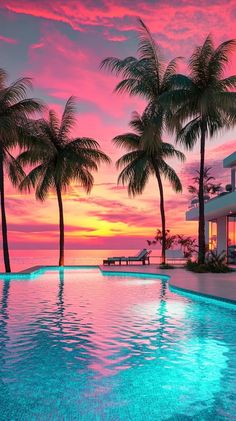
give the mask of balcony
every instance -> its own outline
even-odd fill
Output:
[[[214,219],[219,217],[228,215],[236,213],[236,191],[231,192],[225,192],[205,202],[205,219],[208,220]],[[186,213],[186,221],[197,221],[199,212],[197,203],[191,207]]]

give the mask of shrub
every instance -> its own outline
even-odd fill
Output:
[[[218,254],[215,252],[211,251],[207,253],[206,259],[206,263],[202,264],[198,264],[198,262],[196,262],[188,261],[186,265],[186,269],[196,273],[204,273],[208,272],[215,273],[225,273],[234,271],[233,269],[229,268],[225,262],[226,262],[226,256],[225,252],[220,252],[222,253]]]

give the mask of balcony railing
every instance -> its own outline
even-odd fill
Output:
[[[205,203],[207,203],[218,199],[231,193],[233,192],[231,191],[224,191],[213,197],[205,197],[204,202]],[[199,204],[199,203],[198,199],[193,199],[190,204],[189,203],[188,209],[198,208]]]

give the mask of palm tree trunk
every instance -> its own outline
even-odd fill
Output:
[[[161,264],[166,264],[166,222],[165,218],[164,199],[164,194],[162,182],[159,171],[156,167],[155,170],[155,171],[159,189],[160,197],[160,210],[161,214],[162,232],[162,241],[161,260]]]
[[[61,190],[59,186],[56,186],[57,197],[58,201],[59,213],[59,219],[60,237],[60,249],[59,262],[59,266],[64,266],[64,225],[63,206],[62,199]]]
[[[200,160],[199,183],[199,191],[198,195],[199,203],[199,213],[198,236],[198,242],[199,246],[198,255],[198,263],[202,265],[205,261],[205,220],[204,197],[204,178],[205,156],[205,126],[204,122],[202,122],[201,129],[200,152]]]
[[[7,225],[5,207],[5,203],[4,184],[4,180],[3,159],[3,151],[1,147],[0,148],[0,185],[1,205],[1,213],[2,231],[3,251],[4,257],[5,271],[7,272],[11,272],[10,264],[9,251],[8,242],[7,229]]]

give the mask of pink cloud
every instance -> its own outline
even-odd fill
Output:
[[[35,87],[43,89],[49,95],[55,98],[65,100],[73,94],[81,101],[88,101],[102,111],[115,118],[129,117],[131,112],[136,105],[140,107],[143,101],[135,99],[131,99],[127,96],[120,96],[113,93],[114,88],[118,81],[114,76],[110,75],[103,71],[99,71],[99,65],[102,58],[101,51],[99,56],[92,50],[80,45],[77,41],[73,41],[50,25],[43,25],[41,38],[38,43],[30,46],[29,51],[29,62],[27,66],[27,72],[33,77],[34,81]]]
[[[44,43],[42,42],[38,42],[40,43],[31,44],[30,48],[33,49],[43,48],[44,47]]]
[[[105,30],[104,32],[104,36],[108,41],[117,42],[123,42],[128,40],[128,38],[124,35],[121,34],[117,35],[111,34],[109,31]]]
[[[138,0],[136,2],[123,0],[118,3],[113,0],[103,0],[98,3],[86,0],[82,1],[70,0],[63,4],[58,0],[51,2],[44,0],[36,3],[31,0],[24,0],[20,2],[16,0],[2,0],[1,6],[15,13],[21,14],[25,14],[58,22],[63,22],[69,25],[75,30],[86,30],[90,26],[104,26],[107,28],[114,28],[119,31],[127,31],[136,29],[136,19],[137,15],[143,18],[153,32],[159,35],[160,39],[158,40],[164,48],[166,44],[166,40],[168,40],[168,49],[174,49],[182,54],[187,48],[186,40],[188,45],[197,42],[210,31],[216,34],[217,40],[230,37],[235,36],[236,32],[232,22],[235,12],[235,4],[234,0],[220,2],[216,1],[207,2],[203,1],[193,2],[188,0],[168,1],[162,0],[158,2]]]
[[[17,40],[12,38],[6,37],[2,35],[0,35],[0,43],[1,41],[8,44],[17,44],[18,42]]]

